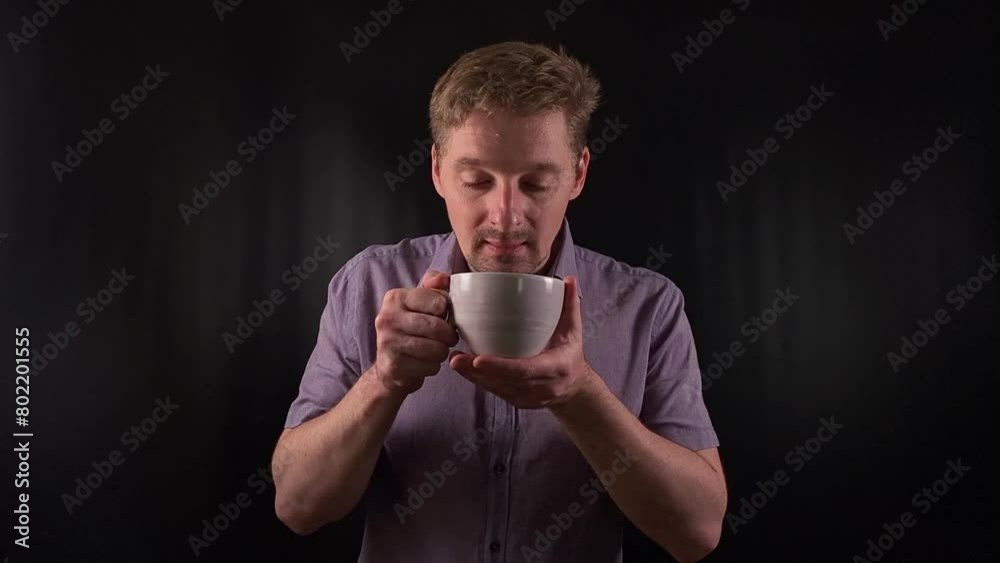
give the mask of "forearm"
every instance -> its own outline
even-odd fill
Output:
[[[635,526],[681,561],[699,559],[713,549],[718,540],[726,506],[725,479],[701,456],[648,430],[612,393],[597,374],[591,370],[580,393],[569,401],[551,409],[571,439],[597,474],[611,470],[616,479],[606,488],[617,505]],[[626,469],[621,458],[629,459],[630,463]]]
[[[272,464],[276,493],[275,507],[278,517],[296,533],[308,534],[326,524],[346,516],[357,504],[367,487],[385,438],[406,395],[388,390],[374,376],[366,372],[333,409],[285,433],[279,441]]]

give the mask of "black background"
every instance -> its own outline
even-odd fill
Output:
[[[254,501],[199,557],[202,561],[355,561],[361,537],[361,514],[302,539],[285,529],[273,514],[273,486],[258,495],[247,479],[268,462],[316,335],[328,279],[365,246],[451,229],[425,164],[391,191],[384,177],[428,133],[426,109],[433,82],[461,52],[495,41],[517,39],[563,45],[594,68],[606,93],[592,124],[617,117],[629,127],[595,159],[583,194],[567,211],[578,244],[642,266],[653,246],[674,254],[661,269],[684,293],[704,369],[736,339],[748,348],[704,393],[720,438],[733,512],[779,469],[791,479],[736,533],[728,523],[711,561],[850,560],[909,509],[918,521],[882,560],[989,560],[1000,557],[994,459],[998,279],[991,281],[959,312],[946,302],[947,292],[976,273],[981,257],[995,255],[998,207],[989,146],[995,120],[996,8],[929,0],[885,41],[875,22],[892,16],[891,2],[782,4],[753,0],[745,12],[723,0],[688,7],[587,1],[553,30],[544,14],[559,3],[410,3],[348,64],[340,47],[386,3],[243,3],[220,20],[210,2],[92,3],[74,0],[16,52],[1,45],[0,261],[5,333],[29,326],[36,350],[72,320],[82,329],[31,381],[30,551],[12,546],[9,561],[194,561],[188,538],[243,491]],[[298,117],[187,225],[177,207],[237,155],[237,146],[284,106]],[[715,187],[796,108],[821,84],[835,94],[726,202]],[[275,288],[290,297],[232,354],[221,337]],[[866,233],[849,242],[842,227],[898,177],[909,187]],[[117,126],[74,171],[57,180],[51,165],[106,116]],[[952,319],[896,374],[886,358],[941,307]],[[728,7],[737,18],[681,73],[670,56]],[[61,499],[116,448],[126,459],[70,516]],[[949,126],[962,137],[915,183],[900,167]],[[910,499],[958,458],[973,469],[922,515]],[[739,328],[771,304],[779,287],[802,298],[752,345]],[[785,454],[815,435],[825,416],[845,426],[800,472],[791,471]],[[123,121],[110,105],[157,64],[170,75]],[[124,268],[137,278],[88,324],[76,306],[108,285],[112,270]],[[155,398],[181,405],[134,453],[118,437],[153,412]],[[293,293],[281,274],[311,254],[318,236],[342,245]],[[17,32],[39,5],[15,0],[0,8],[2,31]],[[630,529],[626,561],[668,561],[664,552]],[[13,370],[5,402],[13,409]],[[4,506],[14,507],[12,483]]]

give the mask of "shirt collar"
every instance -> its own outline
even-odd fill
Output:
[[[559,244],[558,253],[551,268],[544,274],[562,279],[572,274],[578,281],[578,292],[582,295],[583,291],[579,284],[579,278],[575,256],[576,256],[575,248],[571,234],[568,220],[564,217],[561,229],[555,240],[555,244]],[[430,268],[446,274],[469,272],[470,270],[453,231],[447,236],[434,254]]]

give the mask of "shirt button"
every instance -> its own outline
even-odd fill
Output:
[[[494,553],[499,551],[500,549],[500,542],[499,542],[495,540],[491,542],[489,546],[489,550]]]
[[[493,469],[496,474],[503,474],[506,470],[506,468],[504,464],[498,462],[494,465]]]

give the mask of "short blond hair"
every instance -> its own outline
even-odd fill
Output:
[[[587,142],[587,133],[591,116],[600,100],[601,85],[588,67],[570,55],[560,46],[558,51],[542,45],[516,41],[508,41],[482,47],[464,54],[440,77],[434,86],[429,105],[430,130],[438,151],[442,152],[450,129],[461,124],[471,111],[480,110],[488,112],[503,111],[522,116],[562,109],[567,122],[574,158],[578,158]]]

